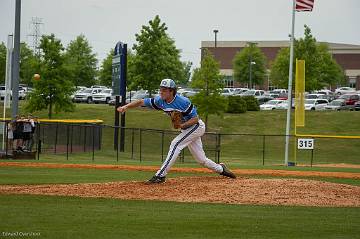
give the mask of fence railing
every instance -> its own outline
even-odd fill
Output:
[[[33,138],[35,142],[34,149],[38,151],[37,159],[54,157],[61,158],[65,156],[66,160],[77,159],[106,160],[110,161],[117,160],[160,161],[165,160],[171,140],[176,137],[179,131],[138,128],[124,128],[125,136],[125,145],[124,150],[120,152],[120,147],[114,147],[114,132],[117,127],[109,125],[89,124],[46,123],[42,123],[37,126]],[[224,161],[242,165],[283,165],[285,139],[285,135],[243,134],[228,134],[207,132],[202,138],[204,149],[208,157],[217,162]],[[298,164],[349,163],[360,164],[360,139],[320,138],[314,137],[316,147],[312,150],[297,150],[297,137],[290,135],[290,158],[292,162],[296,161]],[[189,151],[184,148],[179,157],[179,162],[194,162]],[[11,156],[11,151],[7,146],[7,136],[5,134],[6,146],[3,150],[4,154]],[[5,132],[7,132],[7,124],[4,124]]]

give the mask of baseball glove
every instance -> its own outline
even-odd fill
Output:
[[[170,115],[173,127],[176,129],[179,129],[182,122],[182,113],[177,111],[172,111]]]

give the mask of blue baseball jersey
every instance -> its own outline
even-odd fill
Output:
[[[145,98],[144,101],[145,106],[149,107],[150,108],[158,110],[162,110],[168,114],[169,116],[172,111],[178,111],[182,113],[182,122],[186,122],[190,119],[198,116],[196,108],[191,102],[188,98],[185,97],[180,95],[176,95],[173,100],[169,103],[168,103],[159,96],[157,96],[154,98]]]

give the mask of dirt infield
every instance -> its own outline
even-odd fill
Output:
[[[0,162],[0,167],[12,166],[21,167],[29,167],[52,168],[74,168],[97,169],[122,170],[137,171],[152,171],[154,172],[158,170],[159,166],[120,165],[112,165],[90,164],[63,164],[57,163],[23,162]],[[259,169],[233,169],[234,173],[241,176],[252,175],[260,175],[277,176],[281,177],[285,176],[306,177],[320,177],[341,178],[356,179],[360,179],[360,173],[340,172],[329,172],[307,171],[283,170]],[[211,171],[207,169],[203,168],[179,168],[173,167],[170,172],[204,173],[211,173]]]
[[[247,178],[229,179],[218,176],[214,177],[203,176],[201,177],[184,177],[169,179],[166,183],[158,185],[147,185],[143,182],[116,182],[102,183],[68,184],[32,185],[23,185],[19,186],[11,185],[4,185],[0,186],[0,194],[22,194],[53,195],[108,198],[140,200],[151,200],[185,202],[196,202],[238,204],[267,205],[276,205],[330,207],[360,207],[360,187],[356,186],[310,180],[298,179],[261,179]]]

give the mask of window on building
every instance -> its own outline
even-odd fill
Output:
[[[225,76],[224,81],[224,86],[227,88],[233,88],[234,86],[234,81],[232,76]]]
[[[349,87],[354,88],[356,88],[356,77],[354,76],[349,76]]]

